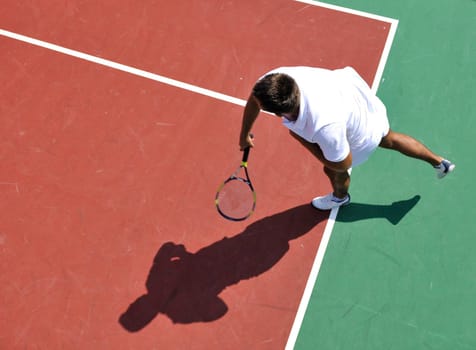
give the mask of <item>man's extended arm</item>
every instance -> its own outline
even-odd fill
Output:
[[[243,112],[243,116],[239,144],[242,150],[247,147],[254,146],[252,139],[250,136],[250,132],[254,123],[258,116],[260,112],[260,107],[255,97],[251,94],[248,99],[245,107]]]

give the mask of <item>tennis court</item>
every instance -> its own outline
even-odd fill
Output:
[[[364,0],[358,2],[258,1],[199,2],[133,1],[102,2],[58,1],[24,3],[7,0],[0,16],[1,75],[4,83],[0,97],[1,116],[0,233],[1,278],[0,349],[358,349],[476,349],[474,309],[476,258],[470,253],[475,231],[466,225],[474,214],[466,188],[472,168],[466,146],[471,143],[474,109],[472,102],[475,2],[467,1],[454,6],[439,0],[440,8],[428,11],[407,1],[391,5],[376,5]],[[311,65],[329,68],[353,66],[387,103],[393,128],[415,135],[457,163],[457,171],[439,183],[430,168],[401,156],[380,151],[366,165],[353,170],[353,203],[336,215],[314,211],[308,204],[312,196],[331,190],[319,165],[286,132],[278,119],[262,114],[254,130],[256,147],[250,153],[249,171],[258,195],[256,213],[245,222],[228,222],[217,214],[213,201],[218,184],[239,164],[238,134],[243,105],[255,80],[266,71],[282,65]],[[436,38],[431,24],[437,22],[442,28],[441,38]],[[426,23],[415,24],[426,13]]]

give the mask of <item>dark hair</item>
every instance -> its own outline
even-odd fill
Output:
[[[253,88],[252,93],[259,101],[263,110],[276,114],[289,113],[297,109],[300,102],[300,95],[298,86],[292,77],[283,73],[272,73],[265,76],[258,81]]]

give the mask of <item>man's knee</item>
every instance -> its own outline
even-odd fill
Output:
[[[324,165],[323,168],[324,173],[329,177],[331,177],[334,173],[335,172],[331,170],[331,169]]]
[[[326,166],[324,166],[323,169],[326,175],[330,178],[337,179],[335,178],[346,177],[348,176],[348,171],[341,171],[343,172],[336,171]]]
[[[394,144],[394,133],[390,130],[381,140],[379,144],[379,147],[388,148],[393,148]]]

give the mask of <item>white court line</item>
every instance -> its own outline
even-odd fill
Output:
[[[329,243],[338,213],[338,208],[331,209],[331,211],[318,248],[303,294],[302,298],[291,329],[285,349],[290,350],[294,349],[311,296],[315,286],[328,244]],[[390,29],[371,88],[375,94],[378,89],[381,79],[396,32],[398,24],[398,20],[375,15],[324,3],[311,0],[296,0],[296,1],[318,6],[320,6],[335,10],[369,18],[390,23]]]
[[[341,12],[352,14],[357,16],[364,17],[380,21],[392,23],[398,20],[387,17],[374,14],[362,11],[357,10],[336,5],[325,3],[320,1],[308,0],[296,0],[294,1],[309,4],[315,6],[322,7]]]
[[[5,30],[0,28],[0,35],[6,37],[74,57],[155,81],[237,105],[244,106],[246,101],[214,91],[152,73],[136,68],[60,46],[23,35]],[[305,288],[286,346],[288,350],[293,349],[315,284],[332,232],[338,212],[337,208],[331,211]],[[295,0],[295,1],[321,7],[389,23],[391,26],[372,86],[372,91],[376,92],[378,88],[396,31],[398,23],[398,20],[338,6],[311,0]]]
[[[237,105],[244,106],[246,101],[207,89],[152,73],[112,61],[60,46],[23,35],[0,29],[0,35],[31,44],[40,47],[81,59],[121,71],[125,72],[148,79],[200,94]]]
[[[325,8],[354,15],[388,23],[391,25],[388,38],[386,44],[382,53],[381,59],[372,84],[372,91],[376,92],[379,84],[382,77],[387,58],[395,35],[398,24],[398,20],[391,18],[356,10],[322,2],[318,1],[310,0],[294,0],[297,2],[303,3],[311,5]]]

